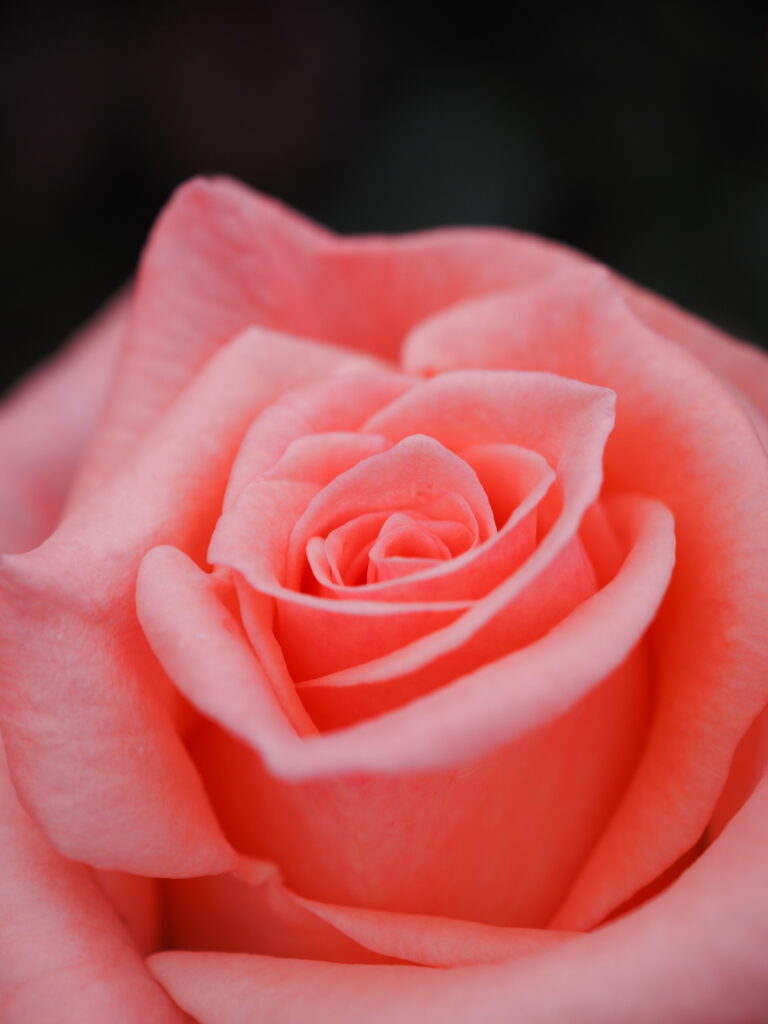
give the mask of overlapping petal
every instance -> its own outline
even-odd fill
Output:
[[[433,967],[450,967],[467,964],[500,962],[565,941],[570,934],[549,929],[508,928],[443,917],[400,913],[324,903],[299,896],[285,884],[275,866],[265,861],[243,860],[236,873],[167,883],[165,897],[168,919],[169,947],[180,949],[244,952],[354,963],[407,961]]]
[[[80,458],[99,417],[106,395],[118,349],[125,330],[130,300],[127,292],[116,298],[84,327],[61,353],[26,379],[4,400],[0,413],[0,469],[4,482],[3,502],[0,512],[0,551],[8,553],[28,550],[38,545],[52,532],[61,514]]]
[[[616,1020],[645,1024],[666,1020],[681,1024],[755,1024],[763,1018],[768,996],[764,951],[768,942],[768,921],[755,894],[765,892],[768,881],[768,786],[765,781],[719,839],[671,889],[623,919],[583,936],[509,963],[435,971],[417,967],[333,964],[226,953],[165,952],[152,957],[149,965],[180,1006],[193,1013],[202,1024],[237,1024],[252,1014],[281,1024],[300,1019],[311,1024],[333,1024],[342,1004],[350,1018],[378,1024],[411,1019],[438,1024],[496,1024],[498,1020],[518,1019],[535,1024],[614,1024]]]
[[[499,463],[499,450],[506,444],[532,452],[546,461],[534,477],[529,463],[523,476],[532,488],[495,537],[457,558],[393,583],[335,594],[333,601],[299,589],[300,577],[285,578],[286,566],[300,566],[303,550],[314,533],[342,525],[333,519],[306,523],[299,513],[310,517],[319,504],[335,517],[341,492],[362,495],[346,509],[346,518],[370,510],[374,474],[377,500],[382,496],[376,459],[367,459],[335,480],[310,503],[308,485],[280,479],[279,465],[245,487],[223,515],[212,541],[209,559],[237,570],[252,588],[279,598],[274,628],[296,679],[315,678],[318,687],[340,686],[353,665],[356,684],[384,679],[393,681],[420,673],[411,697],[438,684],[438,679],[421,671],[453,651],[460,660],[440,667],[439,679],[450,678],[510,649],[510,642],[527,643],[592,591],[587,566],[575,537],[582,514],[599,493],[602,449],[613,422],[612,393],[546,374],[453,374],[409,389],[368,420],[356,443],[362,454],[382,436],[402,442],[379,458],[384,466],[395,457],[390,474],[399,488],[391,511],[408,504],[421,485],[415,463],[425,445],[438,452],[436,441],[418,440],[417,435],[434,438],[450,451],[466,452],[489,480],[498,508],[509,508],[520,480],[515,474],[504,480],[511,463]],[[562,506],[540,544],[520,563],[522,519],[540,502],[551,481],[547,464],[557,473]],[[430,468],[432,499],[455,488]],[[468,483],[477,478],[467,467]],[[362,490],[353,483],[362,474]],[[262,639],[252,636],[258,650]]]
[[[344,365],[345,352],[254,329],[233,340],[198,376],[112,483],[75,507],[43,547],[5,560],[2,575],[2,726],[13,778],[27,806],[63,853],[101,867],[151,874],[192,874],[225,869],[231,855],[211,813],[199,779],[187,757],[164,701],[173,705],[173,697],[135,619],[135,573],[144,550],[170,540],[202,556],[222,499],[231,463],[246,428],[258,411],[286,388]]]
[[[539,368],[613,387],[619,396],[617,427],[606,447],[606,486],[615,488],[634,487],[661,498],[674,514],[680,554],[670,590],[656,626],[658,701],[651,738],[626,800],[558,921],[564,926],[585,926],[599,919],[599,905],[607,911],[621,892],[623,898],[661,872],[698,840],[709,819],[738,740],[766,701],[764,609],[768,600],[768,464],[753,428],[739,403],[705,367],[632,316],[606,272],[585,268],[557,278],[536,290],[478,300],[421,326],[406,344],[405,363],[410,370],[437,372],[468,366]]]
[[[611,510],[628,553],[617,576],[540,640],[393,712],[350,728],[302,738],[281,715],[285,696],[276,691],[242,636],[221,623],[226,610],[220,600],[215,613],[201,598],[212,593],[210,578],[177,551],[155,551],[144,561],[138,587],[139,616],[153,649],[175,683],[202,712],[261,753],[266,770],[250,750],[217,733],[199,733],[195,755],[230,840],[241,850],[277,861],[298,893],[326,901],[525,925],[542,923],[554,910],[615,805],[645,735],[648,683],[642,654],[629,658],[654,614],[666,586],[673,559],[671,520],[662,507],[636,499]],[[183,591],[202,596],[180,603]],[[183,609],[183,626],[174,609]]]
[[[6,772],[5,759],[0,746],[0,894],[0,1016],[6,1024],[55,1021],[65,1024],[101,1024],[109,1019],[134,1024],[150,1020],[159,1024],[182,1024],[184,1017],[150,978],[128,932],[112,910],[86,867],[68,861],[56,852],[20,806]]]

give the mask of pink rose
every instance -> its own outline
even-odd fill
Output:
[[[768,705],[767,359],[575,253],[532,237],[496,230],[443,230],[397,239],[338,239],[232,181],[193,182],[177,192],[150,237],[132,295],[119,298],[72,347],[8,398],[0,418],[0,453],[7,482],[3,520],[2,621],[0,712],[8,767],[0,820],[0,1019],[15,1022],[177,1022],[310,1022],[520,1022],[718,1024],[768,1020]]]

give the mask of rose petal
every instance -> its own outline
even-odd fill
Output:
[[[235,718],[245,721],[260,722],[270,742],[289,741],[297,735],[310,734],[316,731],[291,685],[276,690],[260,665],[234,617],[225,607],[220,579],[204,573],[183,552],[171,547],[157,547],[143,558],[137,581],[136,598],[139,618],[159,659],[172,676],[184,676],[185,695],[206,714],[215,714],[221,704]],[[187,674],[187,652],[179,643],[179,630],[189,634],[195,648],[196,672]]]
[[[664,870],[698,840],[709,819],[739,738],[768,699],[764,610],[768,601],[768,463],[751,425],[737,401],[700,363],[635,319],[605,271],[575,270],[525,294],[507,294],[474,302],[423,325],[410,338],[403,357],[409,370],[436,372],[466,366],[541,368],[613,387],[620,397],[616,429],[606,449],[606,484],[611,487],[640,489],[661,499],[673,512],[679,541],[676,572],[655,631],[659,663],[659,703],[648,748],[624,804],[557,922],[564,927],[586,927]]]
[[[637,497],[611,501],[612,520],[625,536],[626,558],[618,574],[540,640],[412,704],[355,727],[302,740],[262,727],[258,716],[244,715],[211,687],[202,656],[206,646],[196,638],[207,619],[195,619],[196,630],[188,623],[183,627],[159,591],[151,607],[140,599],[145,570],[139,576],[139,609],[142,626],[152,646],[174,683],[195,704],[207,697],[200,710],[260,752],[272,773],[289,781],[360,772],[395,775],[459,764],[488,752],[516,736],[520,736],[564,712],[622,663],[651,623],[667,586],[674,562],[674,536],[671,516],[659,503]],[[251,688],[250,678],[260,678],[249,668],[242,681],[243,691]],[[227,633],[221,632],[220,642],[227,643]]]
[[[299,672],[323,672],[321,657],[327,657],[326,673],[344,671],[344,663],[353,666],[357,682],[408,675],[463,645],[503,609],[512,614],[511,603],[551,563],[572,539],[585,508],[596,498],[600,483],[601,451],[614,418],[612,393],[548,375],[468,373],[431,380],[390,403],[367,424],[366,431],[403,440],[420,433],[438,437],[449,449],[471,448],[491,442],[519,444],[540,451],[548,461],[557,463],[564,497],[563,512],[531,557],[504,582],[457,619],[460,603],[436,600],[434,579],[424,579],[419,601],[383,602],[353,600],[326,601],[313,595],[286,590],[275,576],[283,562],[283,546],[291,516],[272,514],[269,519],[284,538],[264,540],[262,566],[255,559],[259,549],[247,540],[255,534],[253,523],[264,520],[265,512],[257,499],[267,486],[254,481],[220,519],[209,553],[210,561],[239,569],[256,589],[280,598],[280,640],[285,647],[290,636],[303,638],[295,653],[314,661],[292,667]],[[489,557],[485,572],[507,566],[507,561]],[[269,502],[275,513],[287,498]],[[462,422],[461,438],[457,434],[456,422]],[[478,637],[478,649],[487,641]]]
[[[454,494],[455,505],[460,512],[460,519],[432,519],[422,513],[386,512],[364,514],[329,532],[326,538],[312,537],[306,545],[306,557],[317,585],[326,594],[342,587],[353,587],[387,581],[430,568],[471,548],[476,541],[477,525],[464,501]]]
[[[415,601],[466,600],[481,597],[518,568],[535,547],[537,527],[537,510],[555,480],[555,473],[539,454],[511,444],[474,445],[462,452],[462,458],[475,472],[491,505],[498,529],[481,544],[477,524],[460,507],[467,504],[458,496],[447,496],[430,506],[430,516],[451,516],[456,525],[464,524],[473,534],[464,551],[453,551],[450,563],[426,567],[417,579],[402,580],[402,585],[391,583],[387,586],[368,586],[364,591],[323,580],[328,588],[326,595],[349,599]],[[547,526],[540,522],[541,533]]]
[[[24,380],[5,400],[0,411],[0,470],[6,485],[0,518],[0,550],[8,553],[29,550],[43,541],[56,525],[82,452],[99,415],[127,317],[129,297],[125,294],[119,296],[80,331],[64,351]]]
[[[191,749],[230,840],[242,851],[279,863],[289,883],[301,896],[358,907],[459,918],[499,925],[539,927],[551,917],[620,796],[646,733],[649,688],[643,655],[637,655],[569,712],[535,731],[468,763],[423,774],[405,772],[399,777],[362,775],[296,784],[283,782],[268,775],[252,752],[214,731],[199,732]]]
[[[220,347],[252,324],[315,337],[300,312],[313,304],[296,301],[302,274],[312,251],[321,243],[325,233],[277,204],[229,180],[210,183],[196,178],[178,189],[155,224],[139,267],[127,337],[116,369],[115,386],[98,433],[81,470],[78,492],[83,495],[91,492],[119,466],[132,446],[156,421]]]
[[[622,503],[631,552],[618,576],[542,640],[422,700],[360,726],[302,740],[277,720],[278,698],[268,687],[252,652],[244,661],[242,641],[217,624],[219,615],[169,589],[173,563],[145,561],[139,581],[139,611],[145,631],[163,665],[185,694],[206,714],[257,748],[270,768],[266,773],[248,749],[199,733],[195,754],[229,838],[243,851],[279,862],[292,886],[303,895],[327,901],[461,917],[496,923],[536,925],[553,912],[617,800],[643,737],[647,681],[642,664],[632,659],[608,681],[639,639],[662,594],[671,566],[670,520],[663,510],[640,499]],[[182,585],[205,587],[206,575],[187,563],[195,579]],[[213,649],[218,673],[206,662]],[[183,629],[175,609],[184,608]]]
[[[597,589],[595,574],[581,540],[577,535],[520,593],[505,601],[504,583],[485,598],[480,598],[463,618],[470,619],[470,630],[461,635],[468,625],[461,618],[400,648],[374,658],[374,645],[369,641],[367,654],[372,659],[364,662],[365,648],[360,651],[360,664],[319,677],[304,679],[298,676],[296,686],[304,703],[320,730],[335,729],[408,703],[537,640],[591,596]],[[510,578],[523,571],[517,562],[509,561]]]
[[[668,891],[628,916],[591,934],[509,963],[438,971],[416,967],[330,964],[235,954],[168,952],[151,957],[150,967],[178,1003],[203,1024],[238,1024],[250,1016],[281,1024],[335,1024],[342,1006],[346,1017],[372,1024],[414,1019],[429,1024],[493,1024],[510,1018],[532,1024],[615,1024],[616,1020],[642,1024],[673,1021],[677,1024],[755,1024],[763,1019],[768,997],[765,951],[768,940],[768,862],[764,856],[768,837],[768,786],[765,781],[715,844]]]
[[[373,375],[361,372],[343,373],[291,389],[267,408],[254,420],[241,445],[231,471],[224,504],[226,510],[233,504],[247,484],[269,472],[279,463],[292,443],[321,434],[338,433],[353,433],[380,408],[413,387],[416,379],[382,370]],[[332,479],[326,473],[324,480]]]
[[[159,879],[121,872],[94,870],[94,876],[101,890],[119,918],[131,934],[137,948],[146,955],[160,947],[161,927],[165,925],[161,920],[162,909],[160,905],[161,893]]]
[[[396,240],[375,238],[341,240],[273,201],[232,180],[194,179],[177,190],[155,225],[141,261],[129,337],[121,357],[115,392],[83,473],[82,490],[96,487],[222,344],[249,325],[261,325],[294,334],[323,339],[393,360],[407,329],[427,315],[467,297],[529,282],[573,261],[575,255],[552,243],[506,231],[465,229],[425,232]]]
[[[499,962],[567,940],[569,933],[551,930],[507,928],[442,917],[397,913],[322,903],[300,897],[284,884],[276,868],[268,862],[244,860],[238,873],[166,883],[166,900],[170,921],[170,945],[187,950],[199,949],[259,953],[354,963],[406,961],[437,967]]]
[[[423,506],[430,510],[434,502],[447,495],[459,494],[470,508],[477,528],[478,539],[482,541],[496,533],[493,511],[483,488],[471,467],[430,437],[415,434],[403,439],[388,450],[368,457],[332,479],[314,499],[294,528],[288,554],[289,571],[287,585],[296,588],[300,581],[299,572],[290,570],[303,552],[310,537],[323,536],[342,523],[377,508],[392,512],[413,509],[417,511]],[[369,435],[360,434],[362,440]]]
[[[290,385],[333,370],[348,357],[337,350],[254,329],[234,340],[207,366],[112,483],[74,509],[42,549],[6,559],[2,577],[4,609],[0,706],[11,771],[25,802],[59,850],[100,867],[157,875],[198,874],[227,867],[231,854],[216,825],[201,786],[161,701],[169,686],[142,637],[135,615],[134,588],[136,568],[144,551],[164,541],[174,541],[201,555],[219,509],[231,460],[249,422],[265,404]]]
[[[591,590],[589,567],[575,537],[584,511],[596,498],[600,487],[602,450],[613,420],[613,393],[548,375],[465,373],[436,378],[392,403],[367,425],[371,431],[401,438],[428,429],[450,448],[461,448],[463,440],[472,450],[494,438],[499,442],[521,443],[542,453],[556,468],[563,502],[555,522],[529,558],[459,617],[443,626],[435,620],[431,631],[376,658],[370,647],[367,661],[302,683],[304,687],[359,685],[404,679],[435,670],[435,678],[422,691],[503,653],[502,634],[515,619],[516,602],[524,603],[519,618],[519,643],[533,641],[539,628],[548,629]],[[421,604],[368,605],[368,614],[379,611],[378,625],[387,622],[382,612],[427,610],[435,614],[442,605],[427,600],[436,583],[430,577],[421,588]],[[325,608],[328,615],[346,611],[347,602],[340,601]],[[297,597],[292,604],[293,614],[312,599]],[[487,561],[490,572],[499,570],[489,548]],[[530,495],[535,505],[540,492]],[[498,537],[509,539],[503,528]]]
[[[629,282],[619,281],[621,288],[632,310],[658,333],[677,342],[703,363],[735,387],[736,393],[748,402],[748,410],[756,429],[764,439],[768,441],[768,377],[765,366],[765,354],[757,348],[732,338],[699,318],[654,294]]]
[[[51,846],[19,805],[5,769],[5,760],[0,747],[0,904],[0,1012],[4,1024],[56,1021],[65,1024],[99,1024],[108,1021],[142,1024],[149,1019],[160,1024],[181,1024],[183,1017],[149,975],[127,932],[112,911],[87,868],[64,860]]]

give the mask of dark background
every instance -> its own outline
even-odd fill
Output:
[[[0,224],[2,228],[2,386],[48,352],[130,275],[151,222],[175,185],[191,174],[226,171],[344,232],[399,231],[446,223],[495,223],[530,230],[571,243],[739,335],[764,344],[768,339],[768,181],[766,157],[766,46],[763,4],[668,2],[631,9],[622,4],[508,4],[502,17],[478,1],[456,9],[445,5],[283,0],[278,4],[138,2],[126,7],[93,2],[17,5],[5,17],[0,38]]]

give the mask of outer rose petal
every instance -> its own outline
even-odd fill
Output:
[[[320,338],[394,360],[406,331],[426,315],[469,296],[526,283],[573,261],[574,256],[562,247],[528,236],[489,229],[458,229],[427,232],[397,240],[373,238],[341,240],[270,199],[227,179],[196,179],[179,188],[155,225],[142,259],[129,336],[117,373],[117,383],[102,428],[84,469],[82,488],[96,487],[223,342],[250,325],[260,325],[303,336]]]
[[[405,346],[404,362],[411,371],[437,372],[469,367],[545,369],[614,388],[619,397],[616,427],[606,447],[606,487],[639,489],[664,501],[674,515],[678,540],[678,559],[670,590],[654,629],[658,660],[659,700],[649,744],[623,804],[555,924],[564,927],[588,927],[659,874],[698,841],[710,817],[738,740],[767,701],[765,609],[768,605],[768,461],[742,405],[700,362],[650,329],[632,314],[606,271],[584,267],[525,292],[501,294],[465,304],[418,327]]]
[[[768,974],[765,969],[765,950],[768,945],[768,779],[760,787],[714,845],[667,891],[628,916],[591,934],[502,965],[435,970],[413,967],[329,964],[234,954],[167,952],[152,956],[149,965],[180,1006],[193,1013],[200,1024],[238,1024],[255,1018],[279,1024],[337,1024],[340,1006],[348,1019],[374,1024],[417,1021],[429,1024],[496,1024],[503,1019],[531,1024],[639,1024],[762,1024],[768,1004]]]
[[[124,294],[115,299],[82,330],[62,352],[22,382],[4,402],[0,411],[0,474],[4,481],[3,501],[0,510],[0,552],[27,551],[42,542],[56,524],[82,451],[99,415],[127,318],[129,297]]]
[[[222,343],[249,325],[256,324],[336,342],[394,360],[404,334],[419,320],[468,297],[527,285],[554,272],[587,262],[583,256],[560,245],[528,235],[491,229],[445,229],[396,238],[340,239],[275,202],[233,181],[196,179],[179,188],[156,223],[142,259],[129,339],[121,355],[117,384],[97,440],[82,471],[79,490],[96,486]],[[649,321],[682,344],[700,352],[719,347],[712,329],[655,296],[625,285]],[[733,349],[730,356],[718,359],[720,368],[756,400],[750,377],[750,357]]]
[[[109,906],[87,868],[64,860],[50,845],[20,806],[6,773],[4,757],[0,748],[0,922],[0,1018],[4,1024],[35,1024],[49,1021],[58,1024],[103,1024],[107,1021],[118,1021],[122,1024],[180,1024],[184,1018],[150,977],[130,937]]]
[[[253,328],[228,344],[195,380],[111,484],[72,511],[45,545],[28,554],[8,557],[0,578],[5,609],[2,626],[0,710],[12,776],[25,802],[59,849],[71,857],[102,867],[152,875],[196,874],[226,869],[232,856],[212,816],[199,780],[161,702],[168,686],[142,637],[134,612],[135,571],[145,550],[169,539],[201,555],[219,510],[232,458],[252,417],[288,387],[344,365],[347,353]]]
[[[732,385],[749,402],[751,418],[758,420],[754,425],[764,439],[768,441],[768,377],[765,354],[757,348],[734,339],[695,316],[654,294],[627,282],[619,282],[632,309],[657,332],[677,342]]]

